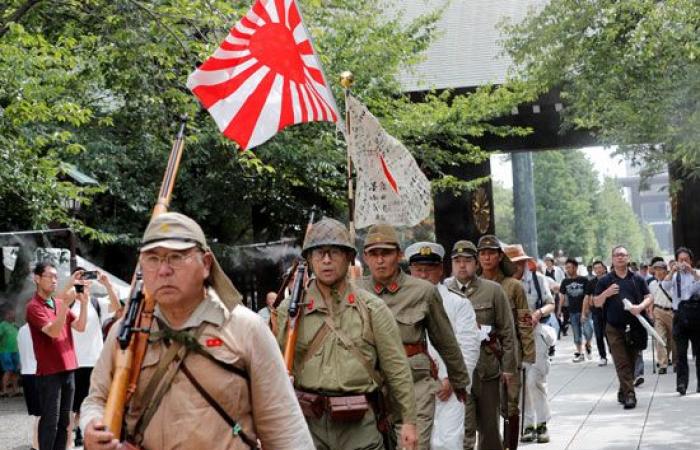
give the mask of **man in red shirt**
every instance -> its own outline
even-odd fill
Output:
[[[57,270],[51,263],[41,262],[36,265],[33,277],[37,288],[35,294],[27,304],[26,317],[32,337],[33,346],[37,362],[37,384],[39,389],[41,405],[41,415],[38,432],[40,450],[65,450],[67,441],[67,432],[75,387],[73,371],[77,368],[77,361],[70,327],[78,331],[85,331],[88,295],[78,295],[81,304],[80,315],[77,319],[70,309],[70,305],[52,296],[57,286]]]

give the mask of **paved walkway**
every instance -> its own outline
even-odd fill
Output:
[[[662,375],[652,374],[651,350],[645,351],[645,383],[637,389],[638,407],[633,410],[624,410],[617,402],[616,394],[618,386],[614,368],[611,361],[606,367],[598,367],[595,348],[593,360],[579,363],[572,363],[573,345],[570,337],[565,337],[557,346],[549,381],[549,388],[553,417],[549,425],[551,440],[550,444],[521,444],[521,448],[536,450],[683,450],[700,449],[700,427],[697,420],[700,415],[700,394],[695,393],[696,382],[691,361],[691,378],[689,394],[681,398],[675,391],[675,374]],[[28,440],[31,425],[21,398],[0,399],[0,450],[29,450]]]
[[[681,398],[675,390],[675,376],[670,369],[667,375],[653,374],[650,347],[644,352],[645,362],[645,383],[636,389],[638,404],[634,410],[625,410],[617,402],[618,382],[611,358],[607,366],[599,367],[595,345],[593,351],[593,360],[577,363],[571,361],[574,349],[570,335],[558,343],[549,379],[549,393],[553,418],[548,425],[551,439],[550,444],[521,444],[531,450],[631,450],[635,449],[652,450],[683,450],[700,449],[700,429],[697,419],[700,412],[700,394],[696,394],[696,382],[692,359],[690,384],[687,396]]]

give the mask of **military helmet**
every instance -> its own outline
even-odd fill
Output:
[[[353,260],[356,253],[356,249],[350,239],[349,232],[343,223],[331,218],[325,218],[313,224],[311,229],[307,235],[302,248],[302,256],[307,257],[310,250],[324,246],[336,246],[352,252]]]

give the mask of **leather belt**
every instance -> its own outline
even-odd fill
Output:
[[[421,341],[416,343],[403,344],[407,357],[411,357],[420,354],[425,354],[430,362],[430,374],[433,379],[438,379],[438,369],[437,365],[430,355],[427,347],[426,343]]]
[[[418,342],[416,343],[403,344],[406,353],[408,357],[412,357],[421,353],[428,354],[427,346],[425,342]]]

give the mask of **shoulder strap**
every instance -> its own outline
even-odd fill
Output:
[[[327,337],[331,330],[325,322],[318,330],[315,334],[306,352],[303,357],[299,368],[307,363],[319,349]]]
[[[370,363],[362,354],[351,339],[341,331],[336,328],[331,317],[327,315],[323,317],[327,326],[343,343],[357,360],[361,363],[368,373],[378,386],[382,386],[384,382],[383,378],[379,372],[374,369]]]
[[[205,389],[196,379],[183,361],[181,365],[181,369],[183,373],[202,396],[226,422],[231,428],[233,434],[237,436],[252,449],[256,449],[260,448],[257,442],[248,436],[241,427]]]
[[[98,315],[98,317],[100,320],[101,323],[101,307],[96,297],[90,296],[90,299],[92,304]]]
[[[532,279],[536,289],[538,298],[536,304],[536,309],[540,309],[543,305],[543,298],[540,285],[539,286],[539,281],[537,277],[537,273],[536,272],[532,273],[531,272]]]
[[[658,287],[660,288],[663,293],[667,298],[669,301],[673,302],[672,298],[663,287],[660,281],[658,282],[657,283]]]
[[[169,389],[174,378],[175,377],[189,350],[188,346],[176,342],[169,346],[165,354],[161,359],[153,375],[144,391],[143,405],[147,405],[143,413],[137,422],[133,435],[136,444],[140,444],[143,439],[143,434],[158,409],[163,398]],[[197,339],[205,327],[199,327],[194,334],[195,339]],[[173,360],[176,363],[171,367]]]

